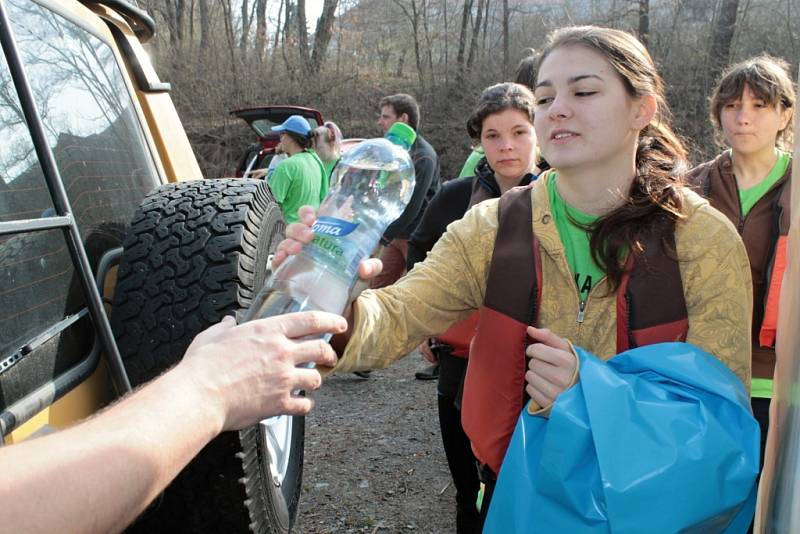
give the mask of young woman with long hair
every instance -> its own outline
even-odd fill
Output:
[[[345,314],[351,328],[332,342],[341,356],[336,371],[384,367],[411,351],[424,338],[438,333],[477,310],[481,316],[471,348],[462,404],[462,422],[480,464],[488,500],[515,425],[528,396],[534,401],[528,408],[545,416],[559,394],[580,379],[573,343],[606,360],[632,347],[682,339],[716,356],[749,387],[751,288],[747,254],[731,222],[683,184],[681,176],[686,167],[684,146],[670,128],[662,81],[644,45],[624,31],[594,27],[573,27],[554,31],[543,51],[537,68],[535,127],[540,150],[552,169],[528,187],[512,189],[499,199],[481,202],[450,226],[425,259],[393,287],[362,293]],[[301,224],[290,227],[276,255],[278,262],[312,238],[313,210],[301,210]],[[361,275],[368,277],[381,267],[369,260],[361,265]]]

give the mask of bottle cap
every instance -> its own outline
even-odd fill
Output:
[[[413,129],[408,125],[402,122],[395,122],[386,133],[384,137],[391,142],[403,147],[406,150],[410,150],[416,139],[417,135],[414,129]]]

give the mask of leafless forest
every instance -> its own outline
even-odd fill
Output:
[[[399,91],[415,94],[422,107],[422,131],[440,154],[444,178],[457,173],[470,145],[463,123],[483,87],[512,77],[517,62],[532,48],[539,48],[549,30],[569,24],[599,24],[635,32],[647,44],[666,81],[676,126],[689,142],[696,163],[715,150],[706,108],[707,96],[721,68],[729,62],[764,52],[786,58],[797,72],[800,0],[325,0],[321,16],[315,26],[306,21],[306,0],[139,0],[158,22],[158,33],[148,46],[159,75],[173,86],[172,96],[184,121],[204,172],[209,177],[229,175],[243,149],[252,139],[246,128],[227,114],[233,108],[265,104],[292,104],[314,107],[339,124],[347,138],[378,135],[375,120],[379,97]]]

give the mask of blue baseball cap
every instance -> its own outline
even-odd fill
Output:
[[[281,132],[286,131],[298,134],[304,136],[309,136],[311,129],[311,127],[308,121],[300,115],[292,115],[281,124],[277,126],[272,127],[271,130]]]

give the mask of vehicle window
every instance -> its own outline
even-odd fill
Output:
[[[277,133],[272,131],[271,128],[280,124],[286,120],[290,115],[288,114],[277,117],[277,121],[273,121],[268,119],[259,119],[252,122],[251,125],[258,135],[265,137],[270,134],[277,135]],[[306,117],[312,129],[321,126],[314,117]]]
[[[29,1],[6,0],[16,40],[45,130],[93,268],[104,251],[119,244],[126,225],[144,195],[158,184],[157,172],[121,71],[112,50],[104,41],[68,20]],[[43,330],[83,307],[84,301],[61,230],[0,236],[0,272],[4,278],[0,296],[0,361]],[[0,190],[0,221],[28,219],[55,215],[52,202],[26,126],[4,56],[0,55]],[[71,362],[61,353],[50,369],[55,370]],[[85,346],[73,352],[86,353]]]

